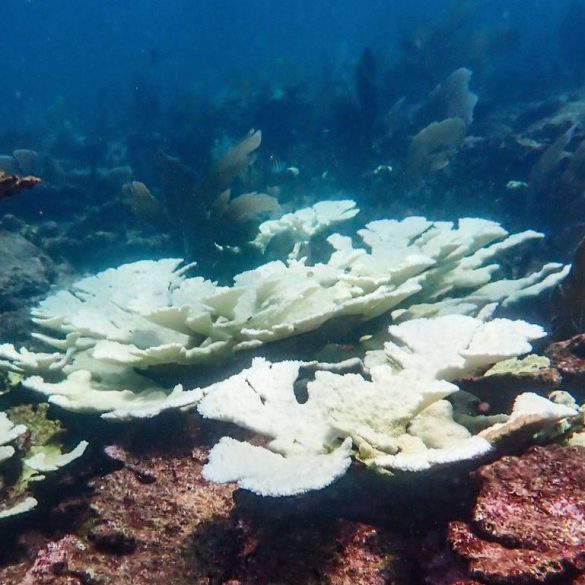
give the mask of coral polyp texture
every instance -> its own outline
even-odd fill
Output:
[[[234,422],[271,439],[266,448],[224,438],[212,451],[205,475],[219,481],[238,480],[242,486],[266,495],[288,495],[322,487],[344,474],[354,457],[375,468],[396,471],[416,471],[486,454],[500,437],[516,432],[528,420],[537,427],[575,414],[575,410],[534,395],[520,395],[509,418],[498,418],[497,426],[472,432],[454,420],[451,404],[444,399],[458,389],[450,380],[530,351],[530,342],[545,335],[541,327],[521,321],[490,318],[497,303],[504,307],[553,286],[567,273],[567,267],[553,262],[518,280],[503,278],[496,258],[513,247],[543,237],[533,230],[511,235],[495,222],[473,218],[450,222],[433,222],[422,217],[373,221],[358,231],[359,247],[351,236],[336,233],[329,236],[330,254],[314,263],[300,253],[312,235],[357,213],[353,201],[323,202],[293,215],[273,233],[290,231],[298,245],[285,261],[272,261],[236,275],[229,287],[189,274],[197,268],[178,259],[147,260],[121,266],[78,281],[71,288],[54,293],[34,308],[35,338],[55,351],[38,354],[6,344],[0,346],[0,368],[24,375],[23,386],[47,396],[49,402],[71,411],[96,413],[113,420],[155,416],[165,409],[198,409],[203,416]],[[180,365],[193,367],[218,364],[235,354],[317,329],[334,318],[366,321],[385,314],[392,318],[388,341],[369,352],[364,361],[357,360],[362,373],[344,373],[342,364],[333,367],[315,362],[254,360],[252,366],[223,381],[201,388],[166,387],[149,376],[149,368]],[[307,367],[315,374],[307,386],[308,400],[300,404],[295,393],[296,380]]]
[[[534,447],[521,457],[506,457],[478,470],[477,475],[482,485],[472,514],[471,523],[452,522],[449,527],[449,539],[452,549],[468,563],[469,576],[482,583],[493,584],[505,583],[532,584],[554,582],[573,583],[585,575],[585,449],[581,447],[564,447],[556,445],[547,447]]]

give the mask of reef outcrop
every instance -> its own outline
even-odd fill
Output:
[[[466,561],[470,578],[486,584],[533,584],[553,582],[578,583],[585,573],[585,448],[553,445],[546,447],[534,447],[521,457],[505,457],[478,470],[476,474],[481,486],[469,523],[458,521],[449,524],[448,538],[453,551]]]

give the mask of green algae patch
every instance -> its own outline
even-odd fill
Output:
[[[551,367],[551,363],[548,357],[531,354],[521,359],[515,358],[508,359],[497,363],[486,372],[484,376],[501,375],[505,374],[512,375],[529,375],[536,374]]]

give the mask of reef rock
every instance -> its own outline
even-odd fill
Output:
[[[23,299],[47,291],[54,274],[54,269],[49,258],[45,256],[39,248],[18,234],[4,232],[0,232],[0,309],[4,310],[15,308],[21,304]]]
[[[49,286],[55,275],[55,269],[50,259],[35,245],[18,234],[0,231],[0,336],[15,338],[22,327],[26,317],[22,311],[23,306],[48,290]]]
[[[448,531],[449,542],[454,552],[468,563],[469,577],[488,584],[510,583],[519,584],[543,583],[562,578],[562,583],[571,583],[585,574],[585,449],[580,447],[566,447],[555,445],[547,447],[534,447],[521,457],[505,457],[478,470],[477,475],[481,482],[481,488],[469,524],[459,521],[451,522]]]
[[[585,378],[585,335],[581,334],[573,337],[567,340],[552,344],[547,348],[546,353],[554,367],[558,370],[562,378],[562,383],[564,389],[575,393],[577,397],[582,397]]]

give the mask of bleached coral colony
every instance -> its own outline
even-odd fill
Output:
[[[203,417],[234,422],[270,439],[264,448],[225,437],[213,448],[204,474],[212,481],[238,481],[240,486],[265,495],[289,495],[323,487],[344,474],[353,458],[379,469],[413,471],[485,454],[499,438],[520,428],[524,420],[544,426],[577,413],[572,408],[529,393],[518,396],[512,413],[473,433],[454,419],[452,405],[445,398],[459,389],[451,380],[531,350],[530,342],[545,335],[541,327],[517,320],[491,319],[496,304],[503,308],[553,286],[563,278],[569,268],[552,262],[530,275],[515,279],[501,278],[497,256],[522,243],[543,237],[533,230],[511,235],[496,222],[472,218],[461,219],[458,223],[430,221],[422,217],[373,221],[357,232],[358,240],[336,232],[327,238],[332,253],[323,261],[310,263],[303,250],[312,236],[354,215],[359,211],[351,200],[316,205],[261,226],[256,245],[265,250],[272,238],[287,233],[294,243],[287,259],[272,261],[237,275],[231,287],[188,275],[193,266],[183,266],[180,259],[149,260],[127,264],[78,281],[69,290],[56,291],[33,310],[33,319],[39,330],[32,335],[55,350],[50,353],[35,353],[0,344],[0,368],[24,375],[22,386],[46,395],[48,401],[70,411],[98,413],[110,421],[153,416],[168,408],[197,409]],[[210,364],[265,344],[315,330],[334,318],[352,318],[364,321],[386,314],[393,319],[385,342],[366,353],[365,359],[335,364],[295,361],[271,362],[259,356],[242,372],[204,388],[162,387],[147,376],[149,367]],[[308,368],[312,373],[304,403],[295,396],[295,380]]]

